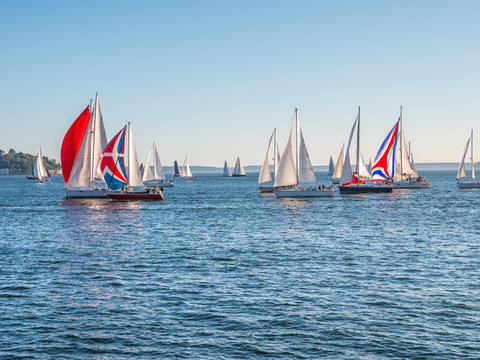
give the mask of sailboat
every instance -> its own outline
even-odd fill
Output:
[[[197,177],[192,175],[188,159],[188,154],[185,158],[182,168],[180,170],[180,179],[183,180],[194,180],[198,179]]]
[[[49,181],[51,177],[50,176],[44,164],[42,151],[40,146],[38,151],[37,156],[33,170],[33,175],[27,175],[27,179],[33,179],[38,180],[42,182]]]
[[[335,184],[339,184],[340,182],[341,177],[343,169],[344,153],[344,145],[346,144],[343,144],[338,158],[336,163],[334,169],[332,176],[332,183]]]
[[[161,190],[157,187],[153,189],[145,188],[144,184],[140,175],[139,166],[130,123],[123,127],[107,145],[102,154],[99,167],[102,173],[104,180],[108,187],[107,196],[113,200],[163,200],[163,195]],[[125,166],[125,143],[127,143],[127,166]],[[128,130],[128,137],[126,135]]]
[[[66,185],[65,192],[65,198],[106,198],[106,185],[100,172],[98,167],[100,158],[103,150],[107,144],[107,140],[97,92],[96,97],[95,104],[90,103],[70,127],[63,140],[61,150],[61,162],[64,181]]]
[[[273,148],[274,155],[273,159],[274,171],[274,175],[273,182],[277,173],[278,163],[279,165],[280,160],[277,142],[277,136],[275,128],[269,140],[264,160],[260,171],[257,185],[261,193],[272,192],[273,190],[273,186],[272,179],[270,171],[269,158],[269,150],[273,139],[274,143]]]
[[[351,131],[345,157],[339,189],[341,194],[380,192],[392,192],[392,186],[378,183],[380,182],[368,183],[364,180],[371,178],[361,155],[360,148],[360,105],[358,108],[358,114]],[[351,143],[356,129],[357,133],[356,164],[356,169],[355,173],[352,173],[349,154]],[[375,171],[375,163],[373,166],[372,173]],[[382,148],[377,155],[378,157]]]
[[[473,154],[473,130],[471,130],[471,135],[465,146],[463,153],[456,176],[459,188],[461,189],[465,189],[480,188],[480,181],[475,181],[474,157]],[[465,178],[467,177],[465,169],[465,161],[466,155],[470,145],[470,151],[471,173],[471,180],[462,182],[460,180],[461,178]]]
[[[245,171],[240,162],[240,161],[239,157],[237,157],[233,173],[232,174],[233,177],[242,177],[246,176],[246,175]]]
[[[334,191],[333,187],[298,187],[302,184],[312,184],[316,183],[316,178],[310,160],[298,118],[298,109],[295,107],[294,116],[288,134],[286,144],[280,160],[277,173],[275,177],[273,193],[279,198],[304,198],[334,196]],[[292,133],[294,120],[296,125],[296,138],[295,157],[292,146]]]
[[[178,167],[178,163],[175,159],[174,164],[174,175],[172,176],[176,177],[180,177],[181,173],[180,175],[179,165]]]
[[[154,141],[149,152],[146,163],[144,167],[143,175],[142,180],[146,187],[173,187],[173,180],[167,180],[162,166],[160,160],[156,146]]]
[[[222,177],[231,177],[232,175],[232,174],[226,160],[225,159],[224,165]]]
[[[431,185],[429,180],[419,176],[415,168],[411,151],[411,147],[409,142],[409,149],[407,149],[404,133],[403,120],[403,108],[400,106],[400,115],[399,119],[400,125],[399,157],[399,161],[394,165],[399,168],[393,179],[394,183],[394,189],[415,189],[430,188]]]
[[[332,176],[334,171],[334,165],[332,156],[330,156],[329,165],[329,169],[327,175],[328,176]]]

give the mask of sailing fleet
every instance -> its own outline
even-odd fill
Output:
[[[400,114],[398,119],[382,141],[374,161],[367,168],[361,150],[361,139],[360,135],[361,113],[359,108],[346,145],[342,144],[336,163],[330,155],[327,175],[330,180],[330,185],[319,185],[311,163],[304,136],[300,124],[298,108],[294,110],[283,151],[280,156],[277,138],[277,129],[272,129],[258,178],[257,186],[260,193],[272,193],[278,198],[300,198],[333,197],[337,186],[340,194],[371,193],[379,193],[390,192],[395,189],[423,189],[430,188],[431,184],[429,180],[419,175],[416,169],[410,143],[406,141],[403,122],[403,108],[400,106]],[[175,186],[172,179],[167,179],[154,141],[151,147],[144,167],[139,165],[131,123],[126,124],[108,143],[98,96],[96,93],[95,101],[91,101],[69,128],[64,137],[61,148],[61,161],[66,198],[109,198],[115,200],[164,200],[163,194],[164,188]],[[463,151],[456,178],[460,189],[480,188],[480,181],[475,179],[473,151],[473,129]],[[44,182],[51,178],[44,164],[40,146],[32,175],[26,177]],[[187,181],[199,179],[192,174],[187,153],[181,168],[175,160],[173,177]],[[232,172],[225,159],[222,177],[245,177],[246,173],[238,156]],[[465,165],[469,149],[471,175],[468,181]],[[355,162],[353,172],[350,158],[350,150],[354,151]],[[273,175],[270,166],[270,160],[273,166]]]

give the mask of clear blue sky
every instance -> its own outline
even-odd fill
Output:
[[[41,141],[45,155],[59,159],[61,141],[68,127],[98,90],[108,137],[112,137],[129,119],[132,123],[140,161],[144,161],[152,141],[156,141],[162,161],[166,166],[190,153],[191,165],[221,166],[226,158],[231,166],[238,155],[244,165],[261,164],[268,138],[273,128],[278,127],[282,149],[294,106],[298,107],[305,139],[314,165],[326,164],[330,155],[337,157],[342,143],[346,142],[358,105],[362,105],[362,151],[366,160],[375,156],[378,147],[398,116],[399,106],[403,104],[406,135],[411,142],[417,162],[458,161],[471,128],[475,128],[480,148],[480,21],[480,1],[206,1],[42,1],[2,0],[0,4],[0,100],[3,110],[0,116],[0,148],[35,153]]]

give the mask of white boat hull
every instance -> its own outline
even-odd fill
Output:
[[[459,182],[458,185],[459,189],[473,189],[480,188],[480,182]]]
[[[98,189],[84,188],[82,189],[65,189],[65,197],[68,198],[108,198],[107,194],[106,193],[106,189]]]
[[[259,188],[260,193],[269,193],[273,192],[273,187],[271,184],[270,186],[264,185],[258,185],[258,190]]]
[[[425,181],[421,182],[417,181],[411,181],[405,180],[403,181],[396,182],[392,185],[394,189],[422,189],[429,188],[432,186],[431,185],[430,181]]]
[[[334,189],[313,189],[311,188],[309,189],[293,188],[291,189],[273,189],[274,195],[278,198],[304,198],[325,197],[334,197]]]
[[[174,186],[173,182],[160,182],[152,183],[146,182],[144,184],[146,188],[153,188],[158,187],[165,188],[174,187]]]

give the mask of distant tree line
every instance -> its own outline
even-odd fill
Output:
[[[16,174],[28,174],[32,173],[36,160],[36,155],[26,154],[19,152],[17,153],[14,149],[10,149],[7,153],[0,149],[0,169],[5,168],[9,168],[11,173]],[[56,170],[61,168],[61,164],[57,163],[55,159],[50,159],[44,155],[43,158],[45,165],[48,170]]]

